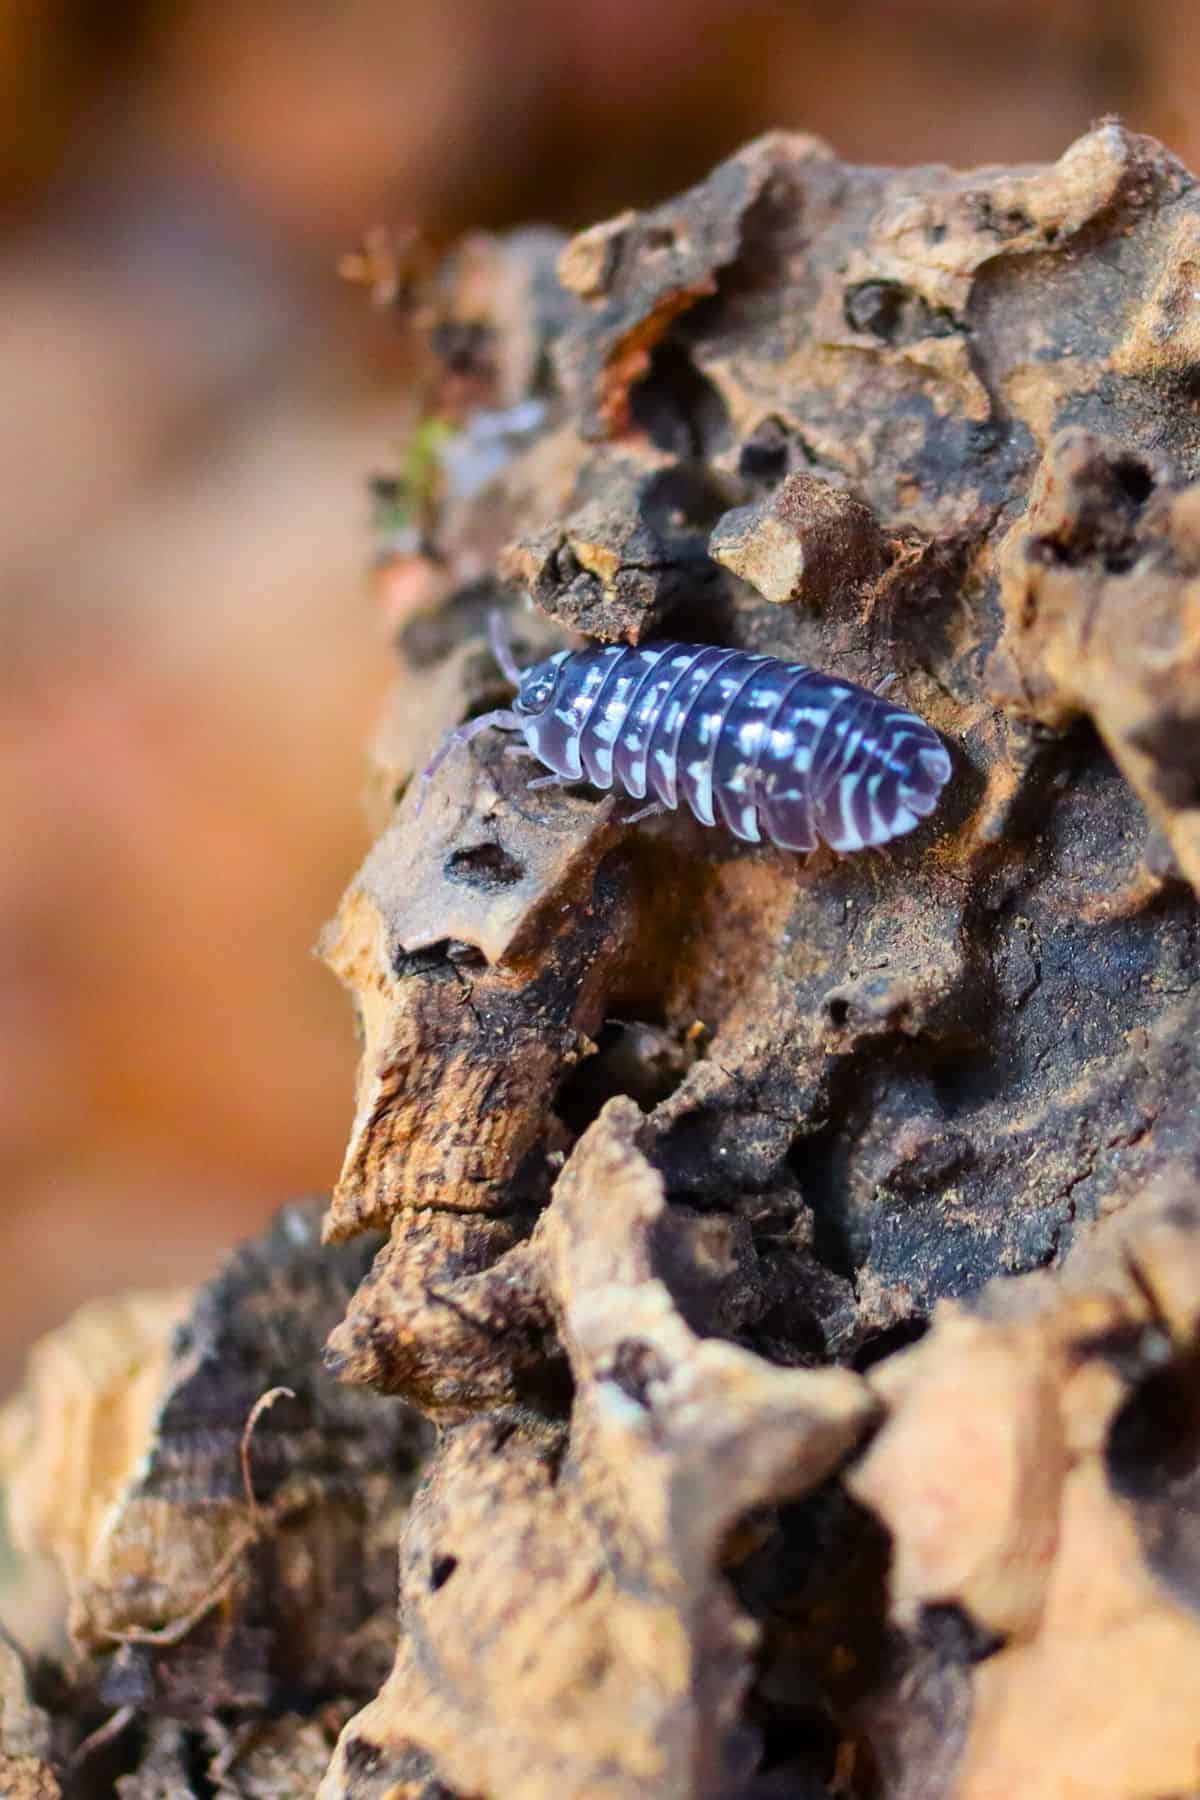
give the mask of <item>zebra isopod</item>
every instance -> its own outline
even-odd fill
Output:
[[[673,642],[563,650],[521,671],[494,632],[496,658],[517,691],[511,706],[476,718],[449,735],[426,776],[454,744],[492,726],[521,733],[529,750],[552,774],[531,785],[586,783],[651,801],[646,812],[687,806],[704,825],[722,824],[741,839],[807,852],[821,840],[843,854],[887,842],[909,831],[933,811],[952,770],[949,754],[936,732],[923,719],[854,683],[800,664],[726,648]]]

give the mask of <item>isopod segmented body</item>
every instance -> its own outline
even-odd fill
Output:
[[[840,853],[882,844],[911,830],[934,809],[951,771],[950,757],[937,733],[917,716],[856,684],[796,663],[714,646],[668,642],[562,651],[520,672],[501,645],[496,652],[518,690],[511,708],[473,721],[456,735],[461,739],[490,724],[521,732],[531,753],[560,780],[613,788],[672,810],[684,802],[705,825],[723,824],[740,838],[806,852],[821,839]]]

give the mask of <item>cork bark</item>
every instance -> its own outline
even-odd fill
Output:
[[[773,133],[651,213],[622,215],[560,247],[547,233],[469,242],[437,269],[376,238],[358,267],[424,348],[425,406],[442,423],[393,483],[377,580],[399,660],[394,694],[372,738],[370,796],[379,837],[322,943],[359,1010],[363,1050],[345,1163],[324,1219],[329,1258],[385,1233],[331,1318],[325,1361],[364,1412],[403,1401],[440,1427],[401,1523],[393,1666],[364,1705],[365,1664],[339,1684],[336,1645],[317,1633],[323,1678],[291,1710],[341,1725],[320,1800],[721,1800],[1154,1797],[1194,1792],[1200,1751],[1200,1415],[1194,1393],[1200,1350],[1200,191],[1162,148],[1106,122],[1046,168],[853,169],[812,139]],[[681,814],[630,826],[626,802],[586,790],[529,793],[530,768],[491,733],[453,751],[424,793],[415,779],[448,726],[505,700],[485,632],[498,607],[523,660],[564,642],[674,637],[762,650],[893,689],[944,734],[955,770],[937,817],[887,850],[843,859],[744,845]],[[172,1757],[171,1721],[210,1727],[143,1674],[143,1756]],[[279,1688],[226,1696],[243,1729],[278,1725]],[[339,1492],[361,1490],[360,1465],[336,1461]],[[86,1617],[114,1614],[102,1579]]]

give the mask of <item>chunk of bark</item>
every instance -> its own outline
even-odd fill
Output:
[[[864,1385],[847,1371],[781,1371],[732,1344],[700,1339],[685,1325],[657,1273],[656,1237],[670,1222],[661,1179],[637,1146],[643,1118],[633,1101],[611,1101],[572,1154],[534,1238],[546,1272],[547,1294],[576,1384],[571,1431],[494,1416],[450,1433],[406,1534],[401,1580],[408,1626],[395,1671],[377,1701],[348,1724],[323,1794],[377,1794],[417,1757],[463,1793],[625,1795],[692,1791],[721,1791],[753,1749],[737,1726],[756,1633],[733,1604],[718,1571],[726,1537],[747,1510],[811,1489],[857,1440],[873,1416]]]
[[[821,603],[844,588],[864,585],[881,574],[884,560],[878,525],[868,508],[843,490],[808,474],[792,474],[785,479],[766,502],[734,510],[720,519],[709,540],[710,555],[772,602],[780,604],[795,601]]]
[[[603,993],[622,944],[617,922],[629,913],[628,883],[603,853],[614,848],[610,805],[576,801],[549,807],[541,796],[502,807],[496,779],[518,794],[526,777],[494,755],[495,778],[465,746],[448,766],[436,796],[417,821],[417,793],[369,858],[323,947],[330,963],[356,993],[364,1037],[355,1122],[327,1222],[326,1236],[337,1240],[410,1207],[486,1212],[511,1207],[510,1184],[543,1135],[555,1086],[603,1019]],[[543,943],[556,945],[544,972],[528,961],[540,927]]]
[[[500,557],[501,573],[523,586],[565,626],[605,640],[651,637],[675,609],[718,604],[724,587],[722,572],[709,555],[709,533],[742,490],[719,471],[673,461],[651,445],[638,446],[623,456],[592,456],[579,468],[566,515],[511,545]]]
[[[340,1389],[319,1367],[319,1347],[371,1260],[369,1242],[332,1254],[320,1251],[317,1207],[287,1208],[265,1239],[240,1251],[219,1276],[194,1296],[149,1297],[88,1309],[33,1352],[29,1395],[6,1420],[12,1520],[19,1544],[55,1558],[69,1586],[71,1633],[91,1672],[78,1678],[110,1713],[123,1706],[201,1723],[219,1708],[269,1710],[284,1695],[368,1692],[391,1656],[395,1531],[428,1431],[412,1411]],[[286,1385],[287,1392],[265,1412],[255,1404]]]
[[[355,1127],[326,1231],[387,1227],[392,1242],[330,1341],[343,1376],[413,1397],[448,1425],[401,1544],[403,1641],[382,1694],[346,1728],[323,1795],[679,1794],[1040,1792],[1097,1761],[1084,1743],[1063,1594],[1112,1539],[1115,1591],[1090,1642],[1099,1694],[1130,1678],[1117,1616],[1132,1597],[1154,1653],[1190,1656],[1191,1460],[1170,1464],[1152,1420],[1183,1417],[1195,1343],[1196,1230],[1145,1194],[1200,1167],[1200,1021],[1191,811],[1191,484],[1200,479],[1184,294],[1200,204],[1192,178],[1156,145],[1106,123],[1045,170],[851,170],[810,140],[772,134],[654,213],[622,216],[569,245],[548,430],[455,515],[450,554],[509,536],[495,567],[562,628],[617,642],[669,634],[793,658],[894,690],[947,736],[956,770],[936,820],[880,855],[840,860],[745,846],[678,815],[627,831],[619,802],[523,792],[524,776],[484,737],[442,763],[421,818],[406,794],[330,935],[330,958],[358,997],[366,1036]],[[399,696],[411,763],[452,718],[487,706],[478,568],[402,636]],[[1181,1671],[1156,1750],[1149,1687],[1130,1744],[1110,1738],[1105,1793],[1170,1791],[1191,1693]],[[1132,1280],[1119,1247],[1076,1262],[1072,1247],[1120,1243],[1123,1212],[1172,1247]],[[664,1049],[662,1083],[652,1089],[614,1050],[627,1029]],[[1061,1648],[1066,1729],[1034,1690]],[[863,1455],[865,1372],[887,1420]],[[845,1415],[815,1399],[827,1374],[849,1382]]]
[[[1183,485],[1159,457],[1075,427],[1054,438],[1037,475],[1027,514],[1015,527],[1001,553],[1006,632],[992,666],[1000,684],[1010,675],[1010,704],[1057,728],[1081,713],[1089,716],[1194,886],[1200,883],[1200,485]]]
[[[889,1408],[888,1422],[848,1481],[855,1495],[884,1518],[892,1538],[892,1615],[912,1632],[935,1610],[952,1614],[980,1649],[971,1659],[969,1720],[953,1785],[945,1790],[972,1800],[1000,1792],[1047,1797],[1076,1789],[1102,1800],[1189,1790],[1194,1782],[1200,1659],[1196,1546],[1184,1533],[1194,1515],[1197,1443],[1194,1383],[1200,1313],[1200,1217],[1193,1174],[1180,1172],[1102,1231],[1056,1285],[1040,1277],[988,1289],[976,1313],[940,1308],[926,1340],[876,1369],[871,1381]],[[1157,1538],[1158,1525],[1172,1519],[1169,1544]]]
[[[619,435],[631,418],[630,387],[649,369],[652,352],[674,321],[716,290],[721,272],[746,258],[745,223],[760,208],[787,203],[790,172],[831,154],[815,138],[769,138],[728,160],[706,183],[642,216],[628,212],[575,238],[559,256],[561,284],[584,300],[591,315],[557,345],[557,368],[588,434]]]

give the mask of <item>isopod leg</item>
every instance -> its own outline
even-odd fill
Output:
[[[435,773],[457,744],[464,744],[488,729],[521,730],[521,722],[515,713],[506,708],[491,711],[469,720],[448,732],[419,776],[419,797],[416,811],[419,816],[427,797],[429,785]]]
[[[625,826],[630,826],[649,818],[665,815],[670,809],[661,801],[655,801],[645,805],[625,817],[622,822]]]
[[[533,778],[526,783],[526,791],[531,792],[553,789],[560,789],[579,785],[578,781],[573,777],[553,773]]]
[[[516,662],[507,632],[507,617],[499,608],[493,608],[488,615],[488,635],[493,657],[504,676],[515,689],[520,687],[521,671]]]

